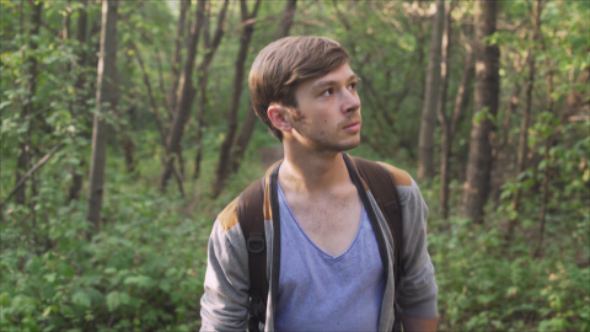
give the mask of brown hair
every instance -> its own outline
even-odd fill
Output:
[[[257,115],[269,128],[273,136],[282,141],[282,132],[274,127],[267,114],[267,110],[272,102],[276,102],[284,106],[297,108],[297,102],[295,96],[296,86],[306,80],[317,78],[327,74],[348,62],[349,56],[339,43],[327,37],[301,36],[295,37],[286,37],[273,42],[266,46],[257,56],[252,66],[249,77],[249,83],[250,95],[253,107]]]

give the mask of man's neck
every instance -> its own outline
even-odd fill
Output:
[[[284,160],[279,171],[278,180],[283,190],[293,192],[314,196],[330,190],[350,181],[347,168],[341,152],[320,152],[290,148],[285,145],[284,152]]]

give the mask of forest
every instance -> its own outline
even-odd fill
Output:
[[[0,249],[0,331],[195,331],[200,327],[199,305],[207,260],[207,241],[217,214],[282,154],[282,147],[252,110],[246,79],[256,54],[270,42],[288,35],[314,35],[331,37],[346,48],[359,83],[363,120],[361,145],[349,154],[383,161],[408,171],[418,183],[430,212],[428,222],[429,251],[436,270],[440,331],[590,331],[590,2],[563,0],[437,0],[433,1],[243,0],[0,0],[0,158]]]

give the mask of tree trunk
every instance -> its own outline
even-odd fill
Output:
[[[297,0],[288,0],[285,2],[285,6],[279,25],[279,27],[274,37],[274,40],[277,40],[281,38],[289,36],[290,31],[293,21],[296,10]]]
[[[476,38],[475,51],[476,57],[475,114],[472,123],[471,136],[467,169],[467,178],[464,188],[462,201],[465,209],[465,214],[468,218],[477,223],[483,223],[484,207],[489,194],[492,157],[492,147],[491,143],[494,139],[495,133],[495,126],[490,118],[495,119],[498,110],[499,90],[499,62],[500,52],[497,45],[483,42],[485,38],[495,33],[496,29],[496,13],[497,1],[478,0],[475,7],[476,19]]]
[[[249,101],[249,106],[242,125],[232,144],[230,159],[230,172],[234,173],[238,171],[241,160],[247,148],[254,131],[257,121],[257,117],[255,112]],[[274,37],[275,40],[288,36],[292,25],[296,9],[297,0],[288,0],[285,4],[285,6],[277,32]]]
[[[527,166],[528,136],[528,131],[532,102],[532,94],[534,86],[535,74],[535,60],[534,51],[531,49],[527,63],[528,63],[528,77],[525,95],[525,103],[522,115],[519,139],[519,146],[517,156],[517,168],[516,172],[517,176],[524,172]],[[514,194],[511,204],[511,209],[517,213],[520,208],[520,203],[522,191],[518,185]],[[509,222],[508,236],[510,237],[514,230],[518,216],[512,216]],[[537,37],[533,37],[533,40],[536,41]]]
[[[33,98],[36,92],[38,72],[38,63],[34,53],[38,47],[37,37],[38,37],[41,24],[41,19],[43,4],[42,0],[32,4],[33,8],[31,19],[32,26],[29,35],[29,55],[26,60],[27,66],[27,93],[24,102],[21,114],[21,119],[27,127],[24,141],[19,144],[20,153],[17,162],[15,177],[15,184],[19,181],[28,168],[30,161],[30,142],[29,138],[31,129],[28,116],[33,113],[34,106],[33,103]],[[15,203],[22,205],[26,203],[26,186],[22,186],[16,193]]]
[[[172,112],[174,112],[176,108],[177,97],[178,81],[180,74],[181,55],[181,51],[183,44],[184,34],[185,28],[186,14],[190,12],[190,8],[191,0],[181,0],[180,6],[179,17],[177,27],[177,34],[175,42],[175,46],[171,66],[172,72],[171,85],[168,96],[168,109]]]
[[[252,19],[256,17],[261,0],[257,0],[252,14],[248,13],[246,0],[240,0],[242,23],[243,26],[240,38],[240,44],[238,53],[235,64],[235,73],[232,91],[232,97],[229,110],[227,115],[228,119],[228,128],[221,149],[216,171],[216,175],[213,186],[212,193],[212,197],[217,197],[223,188],[230,173],[230,154],[238,123],[238,108],[241,95],[245,69],[245,63],[251,39],[254,32],[254,23]]]
[[[173,120],[168,135],[166,143],[166,158],[160,181],[160,192],[165,192],[168,181],[173,171],[174,155],[178,156],[181,152],[181,143],[184,132],[184,128],[190,114],[196,90],[193,86],[192,81],[192,77],[197,51],[201,28],[203,24],[205,4],[205,0],[200,0],[198,3],[194,21],[188,46],[184,69],[179,84],[180,97],[175,111],[173,115]]]
[[[537,254],[539,253],[543,243],[544,233],[548,200],[550,161],[549,151],[552,145],[553,138],[553,134],[550,134],[545,141],[545,149],[543,158],[546,162],[543,172],[543,177],[541,191],[542,198],[541,199],[541,209],[539,223],[540,224],[539,239]],[[553,115],[553,107],[554,101],[552,96],[553,90],[553,74],[551,66],[548,63],[547,82],[547,112]],[[536,2],[540,8],[540,0]]]
[[[113,97],[115,94],[113,82],[116,78],[117,32],[117,14],[118,0],[103,0],[102,4],[102,23],[100,47],[100,56],[98,66],[97,95],[96,94],[97,106],[101,112],[112,113]],[[94,231],[98,231],[103,198],[107,143],[107,124],[103,116],[95,114],[93,123],[92,150],[90,169],[90,176],[87,219],[93,223]],[[108,109],[103,109],[103,103],[110,102]]]
[[[80,0],[82,6],[78,11],[78,15],[76,35],[76,39],[79,44],[80,50],[77,57],[77,69],[76,80],[74,84],[74,90],[76,98],[75,104],[71,115],[78,119],[79,126],[84,123],[83,118],[85,113],[86,103],[83,93],[86,81],[85,79],[86,75],[82,72],[86,69],[87,56],[86,55],[86,40],[88,16],[86,10],[87,0]],[[85,158],[81,158],[78,169],[72,169],[72,183],[69,188],[68,201],[78,200],[83,184],[83,175],[81,171],[86,163]],[[84,131],[79,131],[78,136],[84,136]]]
[[[206,51],[204,58],[199,67],[199,100],[197,110],[197,133],[196,144],[197,148],[195,160],[193,179],[197,180],[200,174],[200,168],[202,157],[202,152],[203,148],[202,143],[203,128],[207,125],[204,122],[204,114],[207,101],[207,94],[208,72],[216,51],[221,41],[224,34],[224,30],[225,18],[227,11],[229,0],[225,0],[225,1],[218,15],[217,24],[213,39],[211,42],[208,28],[209,22],[207,22],[207,28],[204,32],[204,35]]]
[[[441,83],[437,108],[437,114],[442,131],[441,180],[440,196],[441,214],[444,219],[448,219],[449,210],[448,206],[449,186],[449,160],[451,152],[451,140],[450,123],[449,118],[446,114],[446,103],[449,77],[450,73],[450,61],[451,39],[452,34],[451,25],[451,4],[448,5],[444,18],[444,25],[442,39],[441,58]]]
[[[437,10],[434,19],[431,40],[428,70],[426,80],[424,101],[422,111],[419,141],[418,181],[422,181],[433,176],[435,172],[434,159],[434,132],[436,125],[436,112],[439,90],[440,72],[441,42],[445,12],[444,7],[444,0],[436,0],[436,4]]]

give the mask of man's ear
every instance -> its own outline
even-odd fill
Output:
[[[273,124],[276,129],[283,131],[289,131],[292,129],[292,125],[291,125],[288,111],[285,108],[278,104],[271,104],[267,110],[267,115],[270,120]]]

